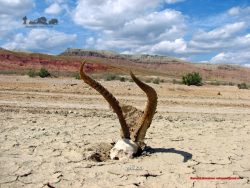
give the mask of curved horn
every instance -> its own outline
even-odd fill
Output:
[[[84,73],[83,69],[85,62],[85,61],[81,64],[80,71],[80,75],[82,80],[87,84],[100,93],[110,105],[114,111],[117,115],[122,129],[122,133],[124,138],[130,139],[130,135],[128,126],[127,125],[124,117],[120,106],[119,103],[113,95],[105,88],[99,83]]]
[[[139,128],[140,127],[138,131],[135,139],[136,142],[140,142],[144,140],[146,133],[147,129],[149,128],[156,110],[157,104],[157,94],[155,90],[153,88],[139,80],[131,71],[130,74],[135,83],[146,93],[148,99],[144,113],[139,124]]]

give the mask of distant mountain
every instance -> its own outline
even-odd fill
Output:
[[[182,62],[186,62],[179,59],[165,56],[154,55],[140,54],[135,55],[125,54],[121,54],[114,52],[110,51],[98,50],[93,50],[79,49],[69,48],[59,55],[67,56],[88,57],[98,57],[112,59],[125,60],[129,60],[138,63],[165,63]]]
[[[35,53],[20,52],[5,50],[1,48],[0,51],[0,73],[24,73],[31,69],[39,70],[42,66],[50,71],[56,73],[56,75],[70,75],[77,73],[80,65],[83,60],[87,61],[86,71],[91,72],[111,72],[129,74],[130,69],[137,74],[147,76],[151,75],[156,76],[162,76],[166,79],[171,81],[174,79],[181,79],[184,74],[191,72],[199,72],[205,81],[221,81],[229,83],[230,82],[236,83],[243,82],[250,83],[250,68],[238,66],[217,64],[201,63],[191,63],[175,58],[153,55],[128,55],[107,51],[88,50],[78,49],[67,49],[59,55],[51,55]]]

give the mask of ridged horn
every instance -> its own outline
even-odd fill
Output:
[[[137,142],[141,142],[144,140],[146,133],[147,129],[149,128],[156,110],[157,104],[157,99],[158,99],[156,91],[153,88],[139,80],[131,71],[130,73],[131,77],[134,81],[146,94],[148,99],[147,102],[143,115],[140,122],[139,123],[139,127],[140,127],[137,133],[135,140]]]
[[[129,129],[127,125],[120,106],[119,103],[113,95],[105,88],[99,83],[84,73],[83,69],[85,62],[85,61],[81,64],[80,71],[80,75],[82,80],[91,87],[100,93],[110,105],[114,111],[117,115],[122,129],[122,137],[129,139],[130,139],[130,134]]]

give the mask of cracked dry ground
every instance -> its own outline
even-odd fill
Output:
[[[205,187],[214,188],[228,188],[233,187],[250,188],[250,90],[239,90],[235,87],[216,86],[190,87],[163,83],[159,85],[152,85],[157,91],[159,95],[158,111],[146,136],[147,149],[141,157],[125,161],[114,161],[108,160],[101,162],[92,161],[88,155],[95,150],[95,146],[99,143],[112,143],[119,139],[119,124],[117,118],[109,109],[105,101],[95,92],[80,81],[68,78],[60,79],[48,79],[30,78],[23,76],[0,76],[0,187],[54,187],[58,188],[69,187],[138,187],[201,188]],[[132,82],[101,82],[117,96],[119,100],[125,103],[135,105],[142,110],[146,99],[139,89]],[[236,180],[192,180],[191,177],[240,177]],[[217,95],[218,91],[222,95]]]

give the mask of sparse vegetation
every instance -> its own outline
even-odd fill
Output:
[[[121,76],[113,73],[111,74],[104,75],[104,80],[108,81],[117,80],[122,81],[120,82],[125,82],[126,80],[127,79],[123,76]]]
[[[183,84],[190,86],[191,85],[201,86],[202,84],[202,78],[198,72],[192,72],[194,73],[189,73],[183,76],[182,79]]]
[[[237,85],[239,89],[248,89],[249,88],[246,83],[242,83]]]
[[[172,81],[173,84],[183,84],[182,81],[174,79]]]
[[[213,85],[217,86],[222,85],[227,86],[225,85],[231,86],[235,86],[236,84],[232,82],[218,81],[213,81],[208,83],[211,85]]]
[[[107,81],[117,80],[118,76],[114,74],[109,74],[107,75],[106,75],[104,79]]]
[[[152,80],[154,81],[151,81],[155,84],[159,84],[160,83],[160,79],[158,77]]]
[[[33,69],[30,69],[27,74],[29,77],[35,77],[39,74]]]
[[[79,73],[75,73],[74,76],[75,79],[79,80],[80,78],[80,74]]]
[[[125,82],[126,81],[125,77],[120,77],[120,79],[118,79],[122,82]]]
[[[50,76],[50,73],[46,70],[48,69],[42,68],[41,68],[38,74],[41,78],[44,78]]]

